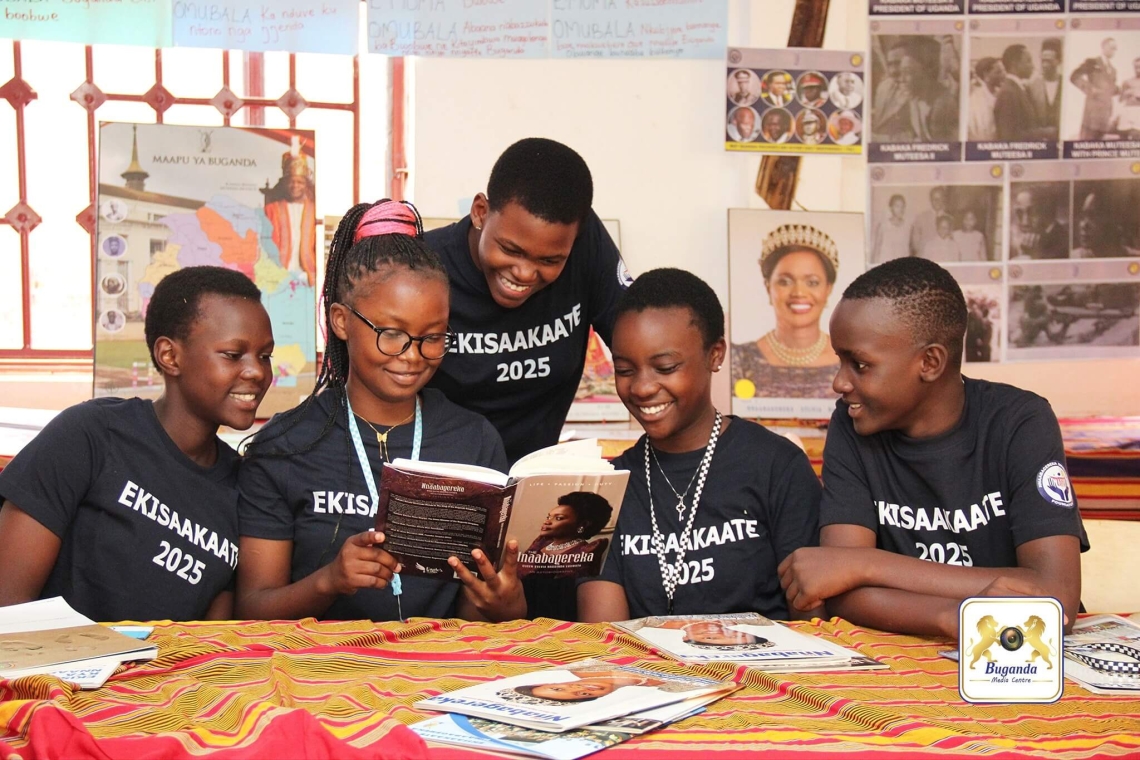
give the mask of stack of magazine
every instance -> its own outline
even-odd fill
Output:
[[[418,708],[454,713],[415,724],[412,730],[428,741],[559,760],[572,760],[702,711],[706,705],[738,689],[736,683],[688,675],[679,675],[628,665],[618,665],[598,660],[584,660],[560,667],[532,672],[469,687],[418,702]]]
[[[99,688],[124,661],[155,659],[158,649],[153,645],[98,624],[74,610],[59,596],[0,609],[0,678],[11,679],[31,675],[47,674],[74,683],[85,689]]]
[[[699,615],[643,618],[615,624],[621,629],[635,636],[665,655],[687,662],[699,663],[718,662],[742,663],[770,672],[854,671],[888,669],[887,665],[817,637],[798,632],[755,613],[743,613],[728,615]]]
[[[1065,659],[1064,675],[1088,691],[1099,694],[1133,694],[1140,698],[1140,673],[1133,672],[1140,664],[1130,652],[1140,652],[1140,625],[1116,615],[1096,615],[1076,621],[1071,634],[1064,638]],[[1090,665],[1090,659],[1097,667]]]

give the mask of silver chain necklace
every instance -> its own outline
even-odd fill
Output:
[[[651,545],[658,560],[662,578],[662,582],[668,603],[668,614],[673,615],[674,596],[684,564],[687,544],[691,536],[694,520],[719,436],[723,419],[720,412],[716,411],[713,428],[702,460],[696,474],[697,484],[687,521],[678,541],[677,556],[673,564],[666,560],[665,541],[657,523],[652,495],[651,458],[656,459],[647,436],[646,440],[645,467],[652,531]],[[678,506],[679,520],[684,520],[684,504],[682,499]]]
[[[676,507],[679,519],[683,517],[685,506],[685,499],[696,480],[700,470],[699,468],[695,471],[683,493],[678,492],[669,479],[658,459],[654,450],[649,447],[654,462],[663,476],[667,485],[677,498],[678,502]]]

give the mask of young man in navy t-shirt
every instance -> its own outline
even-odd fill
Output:
[[[957,637],[958,606],[971,596],[1053,596],[1063,604],[1070,626],[1078,611],[1081,573],[1080,554],[1088,545],[1067,473],[1060,429],[1046,399],[1007,385],[963,378],[960,370],[968,309],[959,286],[944,268],[920,258],[892,260],[861,275],[847,288],[831,319],[830,337],[841,363],[833,387],[841,396],[829,427],[824,457],[820,547],[797,550],[780,565],[781,582],[791,607],[805,610],[825,599],[829,611],[860,625],[899,632]]]
[[[629,279],[615,244],[591,208],[593,188],[590,172],[582,158],[567,146],[543,138],[528,138],[511,145],[494,164],[485,193],[476,194],[469,216],[452,225],[425,233],[425,241],[442,257],[451,281],[450,328],[458,335],[456,348],[445,359],[429,385],[443,391],[451,401],[486,417],[501,434],[509,461],[556,442],[581,379],[591,326],[608,345],[611,339],[616,302]]]

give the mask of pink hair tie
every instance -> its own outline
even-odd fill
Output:
[[[419,235],[419,227],[417,214],[411,206],[405,203],[396,201],[385,201],[374,205],[367,209],[357,226],[354,237],[354,244],[367,237],[390,234],[400,234],[415,237]]]

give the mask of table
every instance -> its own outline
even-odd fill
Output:
[[[43,676],[0,682],[0,758],[92,757],[185,759],[207,755],[217,758],[487,758],[487,754],[442,747],[427,748],[404,727],[427,716],[410,707],[421,697],[536,668],[596,655],[673,671],[683,666],[660,659],[636,639],[605,625],[574,624],[543,619],[498,625],[417,619],[405,624],[290,622],[158,624],[152,637],[161,650],[158,660],[121,671],[99,691],[82,692]],[[937,655],[948,642],[874,632],[835,619],[795,624],[800,630],[823,636],[891,664],[891,672],[777,675],[721,664],[696,668],[697,672],[740,680],[744,687],[699,715],[605,751],[606,760],[694,757],[697,753],[733,760],[765,752],[764,758],[831,758],[841,754],[858,758],[1075,758],[1140,756],[1140,699],[1092,695],[1067,682],[1063,700],[1052,705],[969,705],[958,698],[956,664]]]

